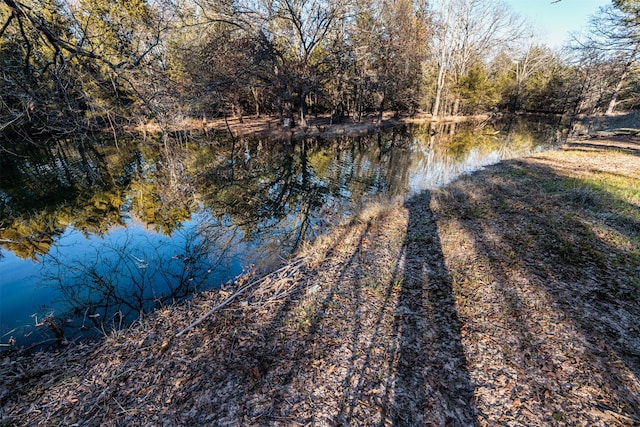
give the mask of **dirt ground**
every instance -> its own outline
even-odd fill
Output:
[[[404,202],[377,205],[301,252],[300,257],[258,281],[247,277],[225,290],[204,293],[185,303],[163,309],[123,331],[114,332],[98,343],[72,344],[54,353],[6,354],[0,362],[0,419],[3,425],[220,425],[278,425],[529,426],[533,425],[632,426],[640,424],[640,139],[626,135],[622,138],[573,140],[557,151],[502,163],[461,179],[441,190],[419,194]],[[230,301],[190,330],[177,336],[185,327],[225,300]]]

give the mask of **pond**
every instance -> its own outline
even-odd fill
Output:
[[[68,339],[104,332],[127,325],[144,313],[231,281],[243,272],[261,272],[278,265],[303,244],[351,217],[373,201],[404,197],[420,190],[438,188],[460,175],[504,159],[523,156],[555,146],[559,126],[542,121],[511,118],[501,122],[414,126],[391,129],[353,138],[313,139],[290,142],[203,137],[171,142],[124,139],[103,141],[75,139],[55,141],[43,146],[27,144],[0,158],[0,345],[27,346],[55,341],[56,324]]]

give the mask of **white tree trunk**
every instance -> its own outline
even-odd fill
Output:
[[[640,44],[637,44],[634,49],[626,63],[625,63],[623,71],[617,83],[605,114],[610,115],[612,114],[618,101],[619,94],[623,86],[631,68],[635,61],[636,56],[640,48]]]

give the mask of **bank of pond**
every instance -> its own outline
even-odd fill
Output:
[[[553,148],[567,134],[557,120],[513,117],[498,121],[411,125],[376,131],[358,137],[310,138],[293,141],[272,141],[253,138],[238,139],[204,135],[175,141],[141,140],[129,135],[99,139],[71,138],[39,145],[25,144],[0,157],[0,344],[5,348],[50,345],[123,327],[144,313],[230,281],[246,272],[265,272],[296,252],[302,245],[352,217],[373,202],[405,197],[423,190],[437,188],[462,175],[496,162]]]

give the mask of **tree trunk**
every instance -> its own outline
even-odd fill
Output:
[[[387,92],[386,87],[383,93],[383,97],[380,103],[379,108],[377,123],[380,124],[382,123],[384,108],[385,103],[387,96]]]
[[[440,60],[436,85],[436,93],[432,111],[433,118],[437,118],[439,112],[446,74],[447,60],[447,34],[449,30],[449,23],[450,9],[447,7],[445,19],[445,26],[443,32],[442,43],[440,55]]]
[[[446,72],[445,71],[445,66],[444,62],[445,58],[445,52],[443,47],[441,60],[442,62],[439,67],[438,75],[436,85],[436,94],[432,111],[432,115],[434,118],[438,117],[441,100],[445,77]]]
[[[460,97],[458,96],[456,96],[454,100],[453,106],[452,109],[452,116],[457,116],[458,114],[461,101]]]
[[[637,44],[634,49],[629,58],[625,64],[623,71],[617,83],[615,88],[611,99],[609,103],[605,114],[610,115],[612,114],[617,103],[619,94],[628,75],[629,71],[635,60],[637,54],[640,47],[640,44]]]
[[[299,99],[300,105],[299,110],[300,120],[299,125],[303,128],[307,126],[306,119],[306,96],[305,94],[301,92],[300,95],[300,101]]]
[[[255,113],[256,117],[260,117],[260,111],[259,96],[258,91],[255,87],[251,87],[251,91],[254,98],[255,106]]]

